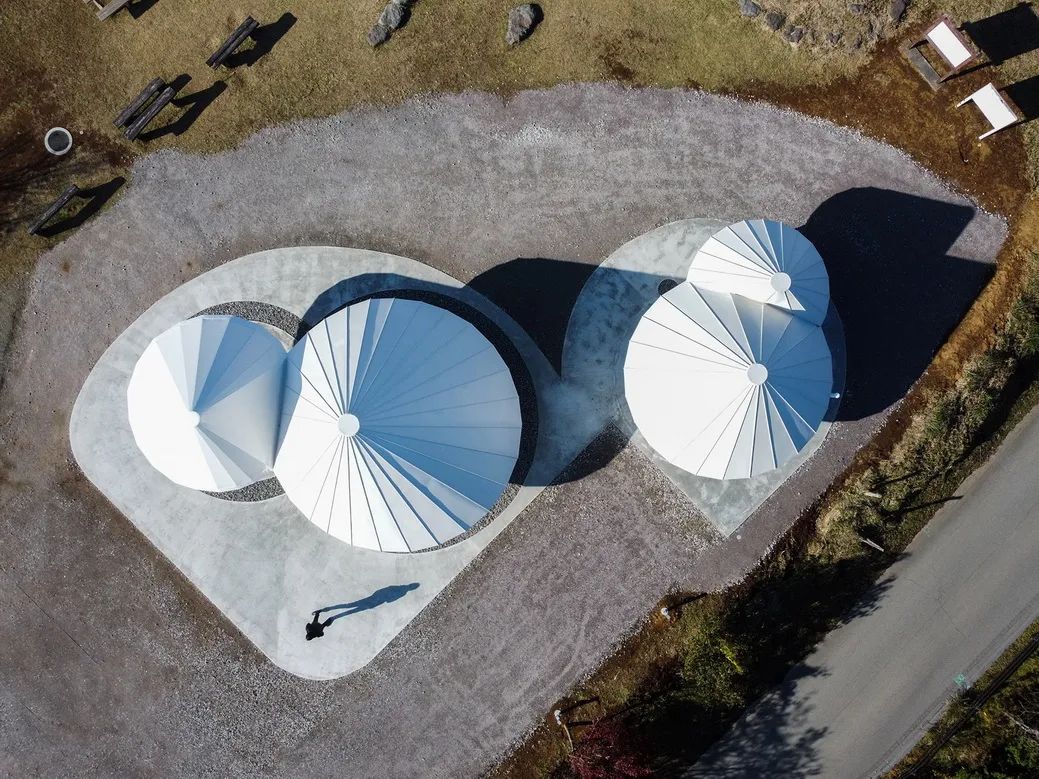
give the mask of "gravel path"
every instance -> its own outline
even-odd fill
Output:
[[[898,152],[828,125],[766,107],[687,92],[572,85],[502,100],[475,93],[417,101],[264,131],[234,151],[199,159],[165,151],[141,161],[123,200],[41,259],[0,399],[3,449],[0,453],[0,723],[0,775],[303,775],[463,777],[479,773],[603,655],[672,583],[718,583],[743,572],[794,518],[780,501],[693,567],[702,550],[668,489],[630,448],[606,447],[575,480],[544,495],[367,669],[332,683],[304,682],[269,665],[86,483],[69,459],[68,412],[91,365],[122,330],[161,295],[202,271],[254,250],[301,243],[359,246],[415,257],[468,281],[498,302],[550,352],[561,343],[560,320],[594,263],[637,234],[679,218],[769,216],[803,226],[837,270],[833,292],[848,330],[849,361],[873,367],[889,348],[899,367],[895,383],[851,378],[846,432],[827,440],[826,457],[846,460],[921,368],[983,282],[1006,231],[1002,221],[980,213]],[[792,492],[819,491],[829,478],[811,471]],[[882,324],[883,340],[855,327],[872,319]],[[923,295],[913,279],[934,285]]]

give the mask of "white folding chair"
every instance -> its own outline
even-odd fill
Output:
[[[933,88],[937,89],[941,83],[981,60],[981,53],[969,38],[959,29],[959,25],[946,14],[942,14],[927,28],[922,37],[903,46],[902,52]],[[941,75],[921,52],[920,48],[926,42],[945,65],[945,73]]]
[[[958,103],[956,107],[960,107],[969,102],[974,102],[991,126],[990,130],[979,136],[980,141],[1003,129],[1023,120],[1023,116],[1017,107],[996,88],[994,84],[990,82]]]
[[[949,16],[943,14],[938,20],[925,34],[926,39],[946,62],[951,70],[941,77],[943,81],[964,68],[980,56],[973,50],[969,42]]]

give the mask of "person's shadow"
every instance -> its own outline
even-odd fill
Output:
[[[339,618],[378,607],[378,606],[398,600],[421,585],[417,582],[407,584],[393,585],[381,588],[367,596],[358,600],[324,607],[314,611],[312,621],[306,625],[306,637],[308,641],[324,635],[324,630]],[[337,612],[324,620],[320,620],[319,616],[326,612]]]

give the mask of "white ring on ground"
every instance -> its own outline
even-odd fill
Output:
[[[51,154],[57,156],[61,156],[67,153],[71,150],[73,143],[72,133],[64,127],[55,127],[48,130],[44,138],[44,144],[47,151]],[[52,146],[52,139],[58,142],[55,136],[64,136],[67,140],[67,144],[63,148]]]

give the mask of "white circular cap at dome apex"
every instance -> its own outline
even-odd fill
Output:
[[[339,416],[337,424],[339,431],[343,436],[350,437],[354,436],[360,430],[360,424],[358,419],[354,414],[348,413],[344,413]]]
[[[749,478],[777,468],[800,451],[815,434],[829,405],[832,386],[832,358],[821,328],[782,309],[739,296],[699,289],[686,281],[657,300],[639,322],[629,342],[624,367],[625,395],[634,421],[649,444],[668,461],[693,474],[718,479]]]
[[[136,444],[150,464],[176,484],[213,493],[239,489],[268,476],[273,463],[285,351],[278,339],[261,325],[233,316],[200,316],[178,323],[158,336],[147,346],[134,368],[127,389],[127,415]]]
[[[816,324],[821,324],[826,316],[830,302],[829,279],[823,259],[810,241],[794,228],[777,221],[756,219],[739,222],[719,230],[695,253],[687,274],[687,280],[699,288],[741,295],[755,301],[766,303],[783,308]]]
[[[506,489],[518,456],[522,424],[519,401],[510,371],[491,343],[470,323],[443,308],[410,299],[375,298],[350,305],[317,324],[289,351],[282,405],[280,438],[274,469],[290,500],[321,530],[352,545],[380,551],[407,552],[435,547],[457,536],[481,520]]]

